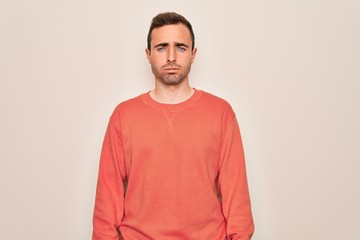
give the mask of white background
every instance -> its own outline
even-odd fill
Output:
[[[146,37],[151,18],[162,11],[176,11],[184,15],[193,25],[198,53],[190,78],[193,86],[224,98],[232,104],[241,127],[246,154],[249,182],[256,228],[253,240],[360,240],[360,126],[360,1],[341,0],[207,1],[115,1],[71,0],[56,1],[42,0],[1,0],[0,5],[0,188],[0,238],[8,240],[17,239],[42,240],[78,240],[91,238],[93,208],[100,150],[108,119],[113,109],[119,102],[138,95],[153,88],[153,77],[145,57]]]

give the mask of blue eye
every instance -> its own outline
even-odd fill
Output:
[[[178,48],[177,46],[178,51],[183,52],[186,50],[184,47],[179,46]]]
[[[156,49],[158,50],[156,51],[163,52],[167,49],[164,47],[160,47]]]

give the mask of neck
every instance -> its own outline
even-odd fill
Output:
[[[154,89],[150,92],[150,96],[156,101],[160,103],[171,104],[175,104],[183,102],[188,99],[192,96],[195,90],[191,87],[190,86],[187,81],[182,82],[176,85],[166,85],[156,82],[156,85]]]

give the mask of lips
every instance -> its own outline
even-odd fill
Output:
[[[181,66],[174,63],[170,64],[167,64],[162,67],[164,70],[180,70],[181,68]]]
[[[163,70],[170,71],[176,71],[180,69],[178,68],[166,68]]]

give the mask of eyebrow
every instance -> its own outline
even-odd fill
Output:
[[[175,46],[179,47],[180,46],[189,48],[189,46],[183,43],[176,43]]]
[[[170,45],[169,43],[160,43],[155,46],[154,47],[154,48],[161,47],[166,47]],[[189,48],[189,46],[183,43],[175,43],[175,46],[179,47],[180,46]]]
[[[154,48],[161,47],[165,47],[170,45],[167,43],[160,43],[155,46],[154,47]]]

